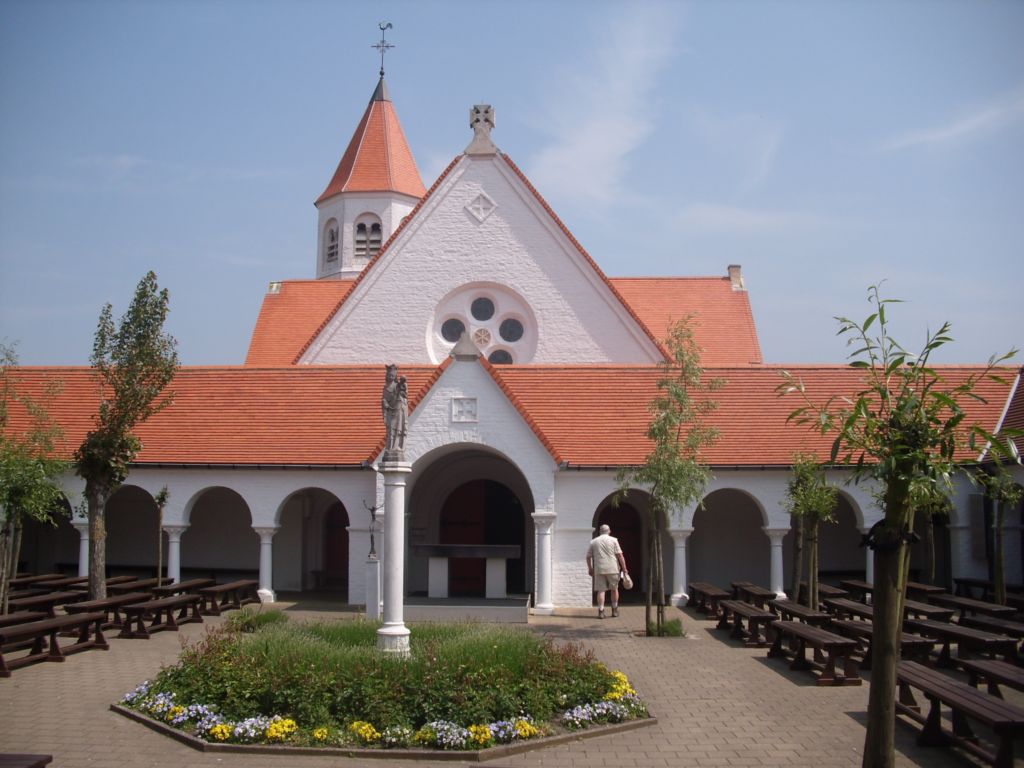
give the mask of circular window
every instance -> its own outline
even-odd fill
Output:
[[[519,320],[512,318],[508,318],[501,322],[499,329],[499,334],[502,339],[508,342],[515,342],[521,339],[524,333],[524,328],[522,324]]]
[[[513,361],[512,355],[507,350],[497,349],[490,353],[488,357],[489,362],[493,364],[511,364]]]
[[[473,336],[472,337],[475,344],[479,347],[483,348],[487,346],[491,343],[491,333],[485,328],[479,328],[473,332]]]
[[[477,320],[482,322],[488,320],[494,315],[495,309],[494,302],[490,299],[485,297],[481,297],[474,300],[471,305],[471,315]]]
[[[461,320],[453,318],[444,322],[441,327],[441,335],[447,341],[453,343],[457,342],[465,330],[465,325]]]

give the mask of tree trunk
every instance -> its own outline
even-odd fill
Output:
[[[163,511],[162,507],[158,507],[158,521],[157,544],[156,572],[157,584],[163,583],[158,580],[162,577],[162,569],[163,565],[162,560],[162,539],[163,533],[162,529]]]
[[[909,514],[908,504],[910,471],[897,466],[896,479],[890,481],[885,493],[885,521],[875,531],[873,609],[874,628],[872,645],[873,655],[872,673],[869,694],[867,729],[862,763],[865,768],[893,768],[895,761],[894,739],[895,722],[896,667],[900,652],[902,556],[905,548],[901,537]]]
[[[656,633],[659,637],[664,635],[665,629],[664,581],[662,543],[661,530],[655,530],[655,567],[657,594],[656,597]],[[658,515],[658,524],[660,527],[660,521],[661,515]]]
[[[10,578],[14,578],[17,572],[20,558],[20,553],[23,537],[23,516],[20,514],[15,514],[13,523],[12,552],[10,557],[9,568]]]
[[[799,601],[800,593],[800,584],[802,580],[803,550],[804,524],[802,516],[796,515],[791,515],[791,528],[794,533],[792,559],[792,571],[791,588],[789,594],[793,596]]]
[[[935,516],[930,513],[926,513],[927,515],[925,522],[925,549],[926,565],[925,572],[922,577],[922,582],[933,585],[935,582],[936,561],[935,550],[935,526],[934,522]]]
[[[87,482],[85,494],[87,501],[90,533],[89,550],[89,600],[106,599],[105,556],[105,546],[106,534],[104,516],[104,508],[107,494],[91,482]]]
[[[994,507],[993,534],[993,555],[994,559],[993,578],[994,602],[1002,605],[1006,605],[1006,594],[1003,537],[1004,504],[997,500],[992,503]]]
[[[6,614],[8,610],[9,585],[12,575],[16,573],[16,565],[12,565],[11,560],[13,537],[13,522],[11,518],[5,516],[0,533],[0,613]]]
[[[819,608],[819,588],[818,536],[820,521],[815,518],[808,522],[809,548],[808,583],[808,607],[816,612]]]
[[[645,632],[649,637],[652,624],[652,605],[654,574],[654,558],[653,553],[654,545],[653,530],[656,524],[652,510],[650,521],[648,546],[647,581],[645,595]]]

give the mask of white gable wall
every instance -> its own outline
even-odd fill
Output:
[[[506,286],[525,300],[538,324],[534,357],[515,362],[550,363],[652,363],[660,357],[655,345],[501,157],[464,157],[379,262],[375,264],[299,362],[320,364],[377,363],[383,358],[399,363],[441,362],[429,336],[436,333],[438,305],[449,295],[467,284],[488,283]],[[466,208],[483,193],[495,206],[482,222]]]

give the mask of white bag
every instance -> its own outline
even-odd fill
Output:
[[[627,571],[622,576],[622,581],[624,589],[628,590],[633,588],[633,581]]]

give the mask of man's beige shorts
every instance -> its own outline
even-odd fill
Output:
[[[619,576],[618,572],[609,574],[595,574],[593,580],[593,589],[596,593],[618,588]]]

